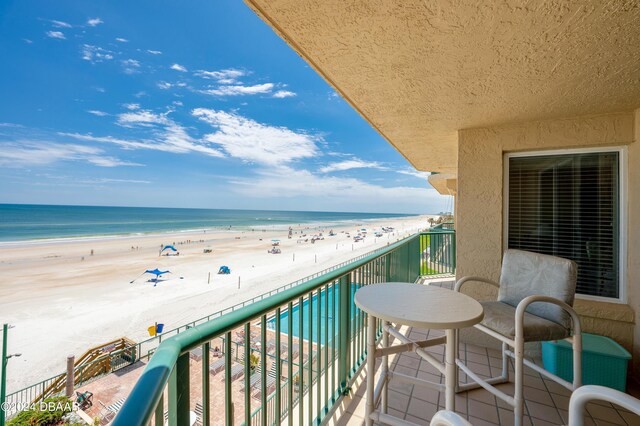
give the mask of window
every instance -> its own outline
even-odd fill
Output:
[[[577,294],[607,298],[621,299],[620,200],[621,195],[620,150],[555,154],[545,153],[508,155],[506,159],[507,223],[506,237],[508,248],[520,249],[572,259],[578,264]]]

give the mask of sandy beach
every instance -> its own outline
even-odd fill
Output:
[[[138,342],[148,337],[147,327],[155,322],[164,323],[167,330],[197,319],[304,277],[428,227],[427,216],[354,222],[340,226],[306,225],[291,224],[294,234],[288,240],[286,227],[183,232],[170,234],[81,239],[70,241],[0,243],[0,322],[7,322],[14,326],[9,333],[9,353],[22,353],[20,358],[11,358],[8,368],[8,391],[12,392],[64,371],[67,355],[79,356],[90,347],[124,336]],[[130,283],[147,269],[171,270],[155,287],[149,274]],[[160,246],[174,243],[180,256],[159,256]],[[355,243],[345,234],[350,231],[352,238],[360,227],[369,231],[364,241]],[[268,254],[273,238],[280,239],[281,254]],[[394,227],[395,231],[376,238],[372,232],[384,226]],[[220,265],[228,265],[232,272],[228,275],[217,275]],[[324,239],[311,244],[311,236],[323,232]],[[328,236],[330,228],[337,234],[332,237]]]

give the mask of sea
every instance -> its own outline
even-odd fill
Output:
[[[20,242],[33,240],[68,239],[129,235],[140,235],[200,230],[247,229],[254,227],[263,227],[276,228],[290,225],[317,224],[325,226],[338,225],[351,222],[357,223],[386,218],[410,217],[415,215],[404,214],[292,211],[250,210],[170,208],[124,207],[45,205],[10,204],[0,204],[0,242]]]

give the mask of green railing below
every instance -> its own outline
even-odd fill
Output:
[[[366,358],[366,315],[353,304],[353,294],[362,286],[391,281],[415,282],[420,275],[449,274],[455,272],[455,232],[443,232],[417,234],[322,274],[307,281],[188,329],[161,342],[113,423],[117,426],[144,425],[177,425],[190,424],[190,417],[196,412],[204,426],[210,425],[210,419],[224,420],[226,424],[264,425],[279,424],[320,424],[348,389],[349,383]],[[211,350],[217,346],[225,355],[220,359],[211,357]]]

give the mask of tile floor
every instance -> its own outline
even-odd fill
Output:
[[[567,424],[570,391],[525,366],[525,382],[524,386],[525,406],[525,425],[542,426]],[[388,403],[389,413],[402,419],[422,425],[428,425],[431,418],[439,410],[444,409],[444,395],[434,390],[392,381],[389,385]],[[513,409],[484,389],[478,389],[456,395],[456,411],[464,417],[474,426],[493,425],[508,426],[513,425]],[[640,417],[624,409],[605,402],[590,402],[587,406],[585,425],[607,426],[611,425],[632,426],[640,426]],[[498,375],[501,369],[500,351],[468,344],[460,344],[460,354],[470,368],[481,376],[488,377]],[[436,369],[413,352],[407,352],[396,356],[390,364],[391,370],[408,375],[442,383],[442,376]],[[356,381],[357,389],[350,402],[336,420],[335,425],[356,425],[363,424],[365,404],[365,374],[362,370]],[[442,335],[442,331],[424,330],[407,327],[409,337],[414,340],[422,340]],[[444,356],[442,346],[436,346],[427,350],[442,360]],[[498,387],[509,394],[513,394],[513,383],[506,383]],[[440,282],[436,284],[447,288],[450,283]],[[461,382],[467,382],[466,376],[461,374]]]

